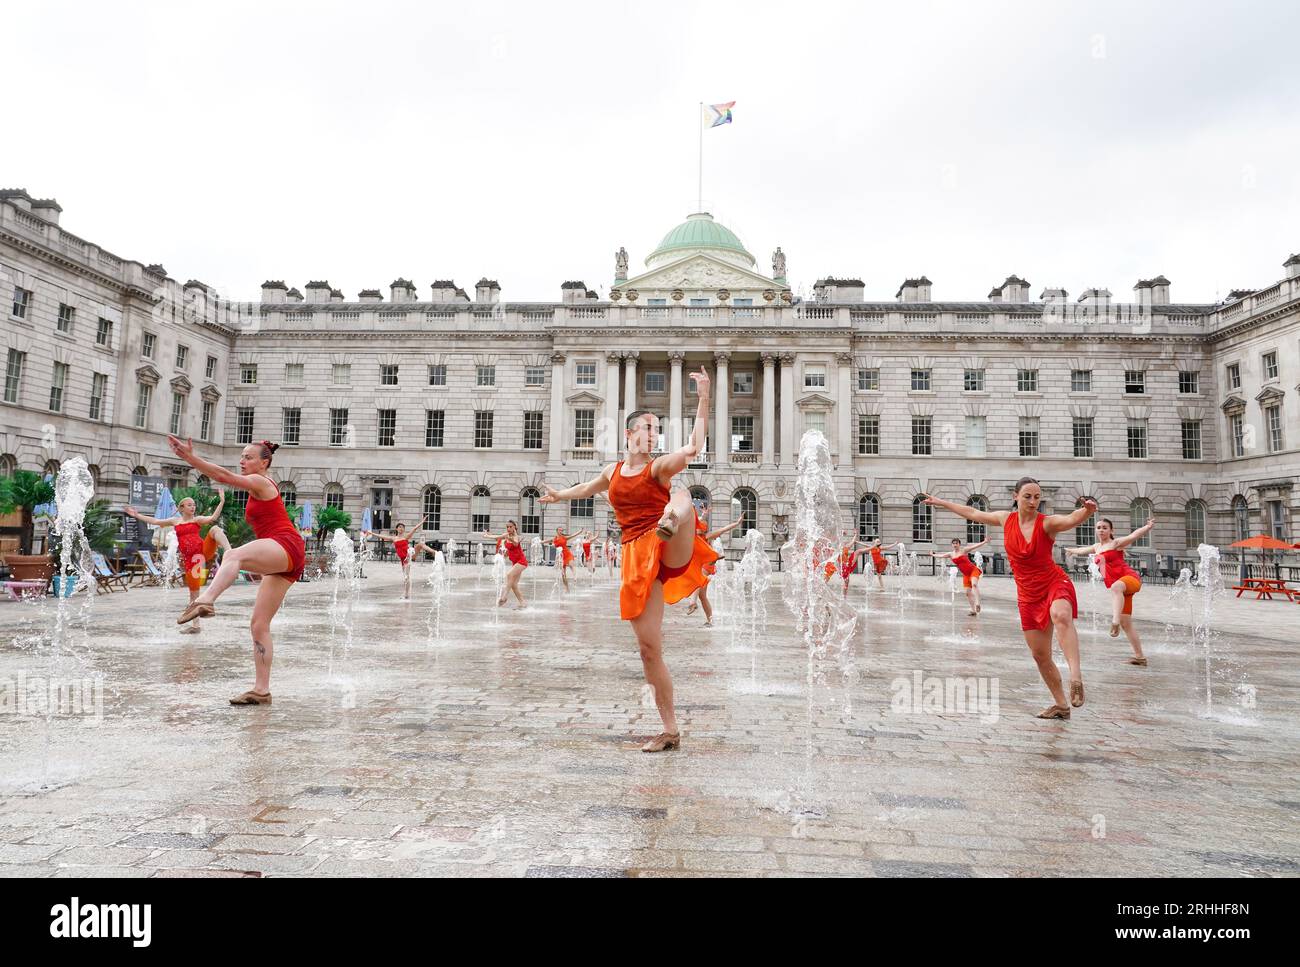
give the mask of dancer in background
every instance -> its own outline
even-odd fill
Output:
[[[1023,634],[1043,680],[1053,697],[1055,703],[1037,714],[1042,719],[1068,719],[1073,708],[1084,704],[1084,690],[1080,663],[1078,634],[1074,624],[1078,611],[1074,587],[1068,576],[1053,559],[1052,550],[1055,535],[1076,527],[1098,510],[1095,502],[1089,499],[1071,514],[1048,516],[1038,511],[1042,491],[1037,481],[1026,476],[1015,485],[1013,510],[989,512],[924,494],[926,505],[941,507],[974,522],[1003,528],[1004,546],[1014,574]],[[1071,676],[1068,702],[1051,651],[1053,629],[1068,664]]]
[[[504,551],[510,565],[500,596],[497,601],[498,608],[504,606],[510,593],[514,594],[518,602],[516,609],[523,609],[528,605],[522,594],[519,585],[520,577],[528,564],[527,558],[524,554],[517,525],[513,520],[508,520],[505,533],[497,535],[484,531],[481,536],[496,541],[497,553]]]
[[[652,687],[665,731],[641,747],[645,753],[680,748],[681,736],[675,716],[672,679],[664,660],[662,629],[664,606],[684,599],[706,583],[701,569],[718,558],[698,533],[690,494],[684,487],[671,492],[671,482],[704,447],[709,415],[710,380],[703,368],[689,377],[697,382],[698,404],[693,431],[686,446],[655,458],[651,454],[659,433],[658,417],[641,409],[627,415],[625,459],[606,466],[594,480],[559,491],[547,485],[542,503],[582,499],[607,491],[622,535],[620,617],[630,622],[637,639],[647,683]]]
[[[872,559],[873,568],[880,590],[884,590],[883,576],[887,570],[888,562],[883,552],[895,549],[901,546],[901,541],[888,545],[882,545],[882,538],[874,538],[867,547]]]
[[[1122,627],[1134,651],[1127,663],[1145,667],[1148,663],[1143,653],[1139,636],[1132,622],[1133,598],[1142,588],[1141,577],[1126,564],[1123,549],[1151,531],[1154,525],[1154,517],[1124,537],[1115,538],[1112,521],[1103,517],[1097,524],[1097,542],[1087,547],[1068,548],[1065,553],[1072,556],[1096,555],[1095,560],[1101,570],[1103,581],[1112,601],[1111,637],[1117,637]]]
[[[178,516],[161,520],[141,513],[128,505],[123,509],[126,514],[148,525],[161,528],[174,527],[178,545],[178,555],[191,604],[198,596],[199,590],[207,579],[210,563],[215,558],[218,548],[224,554],[232,548],[223,529],[215,523],[221,517],[225,496],[224,488],[217,487],[218,503],[211,514],[200,516],[196,514],[196,504],[193,498],[184,498],[178,506]],[[200,632],[199,620],[195,620],[181,629],[181,633],[195,634]],[[206,535],[200,539],[200,527],[211,525]]]
[[[982,573],[970,556],[971,553],[988,544],[989,539],[963,546],[958,538],[954,538],[950,541],[953,549],[949,552],[930,552],[933,558],[950,560],[962,575],[964,592],[970,605],[969,615],[973,616],[978,615],[981,609],[979,583]]]
[[[233,705],[271,704],[269,681],[273,651],[270,625],[291,585],[302,575],[305,558],[304,540],[289,518],[276,484],[266,474],[278,445],[265,441],[246,445],[241,452],[238,474],[194,455],[192,441],[168,435],[168,441],[174,453],[214,481],[249,492],[244,514],[257,539],[225,552],[216,577],[177,619],[178,624],[215,615],[215,601],[237,578],[241,570],[261,575],[250,624],[255,670],[254,688],[229,700]]]
[[[404,578],[404,588],[402,599],[409,600],[411,587],[411,568],[409,540],[403,523],[397,523],[394,536],[389,536],[369,531],[363,531],[363,536],[372,536],[381,541],[393,543],[395,552],[399,560]],[[427,516],[416,525],[412,533],[418,534],[426,520]]]
[[[701,569],[706,581],[693,596],[686,611],[687,615],[693,614],[696,609],[702,607],[705,618],[704,627],[712,627],[712,608],[708,596],[708,583],[717,570],[718,563],[723,558],[717,558],[713,563],[707,564]],[[708,507],[702,512],[707,516],[702,520],[698,516],[701,512],[697,503],[696,508],[697,518],[696,531],[705,543],[712,546],[714,540],[744,524],[743,517],[724,527],[713,531],[707,531],[707,521]]]
[[[557,562],[566,593],[570,590],[568,573],[573,564],[575,557],[569,546],[570,541],[580,540],[585,536],[589,536],[585,530],[574,534],[565,534],[562,528],[557,525],[554,538],[544,543],[553,545],[560,554],[560,558]]]

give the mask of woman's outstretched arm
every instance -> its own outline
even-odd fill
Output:
[[[545,491],[539,499],[541,503],[554,503],[590,497],[609,490],[611,475],[615,465],[611,464],[605,467],[599,476],[585,483],[577,485],[561,490],[542,484]]]
[[[927,494],[922,494],[926,505],[941,507],[968,520],[987,525],[1002,526],[1010,515],[1011,511],[1004,511],[992,512],[980,510],[971,506],[950,501]]]
[[[692,458],[698,455],[706,446],[710,403],[710,379],[702,365],[699,373],[690,373],[689,378],[695,380],[698,396],[697,411],[691,436],[686,445],[675,451],[655,459],[651,472],[659,482],[665,486],[669,486],[672,477],[684,470]]]
[[[169,433],[168,438],[169,444],[176,455],[206,475],[212,480],[247,491],[259,499],[271,499],[276,492],[275,486],[267,477],[257,474],[246,476],[232,472],[223,467],[205,460],[194,453],[192,439],[182,439]]]

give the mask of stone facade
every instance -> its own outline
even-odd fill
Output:
[[[376,502],[409,523],[436,508],[439,537],[463,539],[475,513],[487,513],[492,527],[545,512],[539,526],[607,524],[609,506],[540,508],[527,495],[544,481],[562,487],[591,476],[618,453],[625,414],[642,407],[661,415],[666,447],[686,438],[696,402],[689,374],[703,366],[715,382],[708,451],[682,478],[720,502],[716,524],[731,519],[730,499],[753,500],[758,526],[768,533],[792,508],[797,440],[807,428],[821,427],[831,444],[846,525],[866,506],[864,529],[928,547],[912,503],[922,491],[1004,507],[1018,476],[1039,478],[1055,510],[1092,495],[1121,531],[1148,506],[1159,518],[1152,549],[1182,557],[1199,534],[1197,507],[1205,511],[1204,539],[1227,545],[1244,529],[1294,536],[1300,502],[1300,258],[1288,258],[1281,281],[1217,305],[1172,304],[1164,276],[1137,283],[1133,303],[1115,304],[1107,290],[1088,289],[1076,303],[1054,288],[1030,302],[1028,282],[1012,275],[981,302],[933,302],[929,278],[905,280],[893,301],[865,302],[860,280],[820,279],[811,303],[791,297],[782,254],[766,277],[731,233],[699,215],[675,229],[630,280],[622,253],[608,302],[571,280],[554,303],[502,303],[498,284],[483,278],[471,296],[448,279],[432,283],[427,299],[405,278],[350,300],[326,281],[267,283],[259,303],[229,303],[198,282],[176,283],[163,269],[116,257],[60,228],[56,203],[0,191],[0,295],[4,297],[6,364],[21,356],[21,373],[6,382],[0,461],[35,470],[79,452],[96,467],[102,492],[120,501],[133,467],[192,481],[165,446],[172,420],[218,462],[234,464],[241,437],[285,441],[274,470],[300,500],[337,501],[354,514]],[[959,521],[940,517],[928,535],[940,542],[965,532]],[[1076,454],[1076,423],[1082,423],[1090,420],[1091,456]],[[58,412],[50,408],[56,362],[67,366]],[[99,417],[89,417],[95,373],[106,377]],[[143,427],[136,425],[142,384],[152,388]],[[100,319],[112,323],[106,346],[100,344]]]

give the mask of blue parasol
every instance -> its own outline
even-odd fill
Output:
[[[168,488],[161,488],[159,499],[157,506],[153,515],[156,519],[163,520],[173,517],[177,515],[177,506]]]
[[[309,531],[314,529],[314,510],[312,502],[308,500],[304,502],[301,508],[300,524],[300,528],[305,531]]]
[[[57,514],[57,506],[55,502],[51,502],[35,505],[32,510],[33,519],[42,517],[55,518]],[[46,483],[54,483],[54,475],[50,474],[45,474],[43,479]]]
[[[363,509],[361,523],[361,529],[364,531],[372,531],[372,518],[371,509],[367,507],[368,508]]]

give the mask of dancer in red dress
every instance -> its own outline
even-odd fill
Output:
[[[1085,703],[1077,631],[1074,624],[1078,611],[1074,585],[1052,557],[1054,535],[1076,527],[1098,510],[1095,502],[1089,499],[1071,514],[1047,516],[1038,511],[1042,492],[1036,479],[1024,477],[1015,485],[1014,511],[985,511],[924,494],[926,504],[943,508],[977,523],[1003,528],[1004,546],[1014,574],[1023,634],[1040,673],[1055,702],[1037,715],[1041,718],[1068,719],[1073,708]],[[1051,650],[1054,629],[1072,676],[1068,703]]]
[[[223,529],[215,523],[221,516],[225,495],[224,488],[218,487],[218,504],[211,514],[200,516],[196,514],[196,504],[193,498],[184,498],[178,505],[178,516],[165,519],[159,519],[141,513],[128,505],[123,509],[126,514],[148,525],[158,527],[174,527],[178,544],[178,557],[191,603],[195,600],[208,575],[208,565],[215,557],[219,548],[223,554],[232,548]],[[181,633],[194,634],[200,632],[200,622],[196,619],[181,629]],[[200,538],[200,527],[211,525],[206,535]]]
[[[562,528],[557,526],[554,537],[545,543],[553,545],[561,555],[557,563],[566,593],[570,590],[568,572],[572,568],[575,557],[569,546],[571,542],[580,540],[585,536],[590,537],[585,530],[574,534],[565,534]],[[586,546],[589,555],[590,542]]]
[[[179,625],[200,617],[213,617],[217,599],[237,578],[241,570],[262,575],[250,623],[255,671],[254,687],[229,701],[236,705],[271,704],[270,682],[273,648],[270,626],[290,587],[302,574],[305,558],[304,540],[289,518],[276,484],[266,474],[278,445],[265,441],[246,445],[241,452],[239,474],[202,459],[194,453],[192,441],[169,435],[168,440],[174,453],[214,481],[249,492],[244,514],[256,538],[227,552],[214,579],[177,619]]]
[[[696,529],[695,508],[685,487],[670,492],[671,482],[704,447],[709,414],[710,377],[702,370],[689,376],[696,381],[698,396],[697,416],[689,442],[681,449],[656,457],[651,454],[660,429],[657,416],[641,409],[628,414],[625,433],[627,448],[624,460],[606,466],[595,479],[560,491],[548,486],[540,502],[547,503],[586,498],[606,491],[622,533],[620,617],[630,622],[637,639],[647,683],[651,685],[665,730],[641,748],[645,753],[680,748],[681,736],[675,716],[672,680],[663,658],[662,626],[664,606],[685,599],[706,583],[702,568],[717,559],[717,555],[703,540]]]
[[[693,614],[697,608],[702,607],[705,617],[704,627],[712,627],[712,609],[708,594],[708,582],[717,571],[717,561],[703,566],[702,572],[706,579],[706,584],[700,587],[693,597],[686,611],[687,615]],[[743,517],[724,527],[713,531],[707,531],[709,508],[696,504],[697,522],[696,529],[701,538],[710,546],[719,537],[741,526],[745,522]]]
[[[989,543],[989,539],[963,546],[957,537],[951,540],[952,548],[951,552],[931,552],[931,557],[950,560],[962,575],[965,594],[970,605],[969,615],[973,616],[978,615],[981,610],[979,583],[982,572],[969,555]]]
[[[509,520],[505,534],[498,535],[483,532],[484,537],[497,542],[497,552],[505,554],[510,565],[503,588],[497,602],[498,607],[504,606],[509,594],[513,593],[518,601],[516,609],[526,608],[527,604],[520,590],[519,584],[521,576],[528,563],[523,551],[517,526],[514,520]]]
[[[1101,569],[1103,581],[1112,598],[1112,619],[1109,636],[1117,638],[1121,628],[1126,633],[1134,654],[1126,661],[1130,664],[1145,667],[1148,663],[1142,651],[1140,639],[1132,623],[1133,598],[1142,588],[1141,577],[1126,564],[1123,549],[1151,531],[1154,525],[1154,518],[1124,537],[1115,538],[1112,521],[1102,518],[1097,525],[1097,542],[1087,547],[1068,548],[1065,553],[1072,556],[1095,555],[1096,562]]]
[[[372,536],[382,541],[393,543],[395,552],[401,566],[404,577],[404,590],[402,600],[409,600],[411,588],[410,539],[405,530],[404,523],[397,523],[394,536],[389,536],[368,531],[362,531],[363,536]],[[418,534],[428,517],[424,517],[415,528],[412,534]],[[417,542],[417,547],[427,546]]]
[[[876,538],[869,544],[868,549],[872,559],[873,571],[877,579],[880,590],[884,590],[883,576],[888,568],[888,562],[883,552],[899,547],[901,542],[896,542],[889,545],[883,545],[880,538]]]

